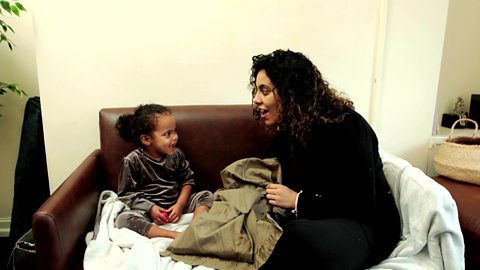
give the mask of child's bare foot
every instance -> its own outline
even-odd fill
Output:
[[[178,237],[181,233],[176,231],[172,231],[172,236],[170,238],[174,239]]]
[[[147,238],[162,237],[170,238],[174,239],[180,235],[180,232],[168,230],[155,226],[151,226],[150,230],[147,233]]]

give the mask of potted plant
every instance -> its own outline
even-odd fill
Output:
[[[20,11],[27,11],[20,2],[16,0],[0,0],[0,12],[1,16],[5,16],[6,14],[20,16]],[[12,27],[10,26],[0,17],[0,43],[3,43],[7,45],[12,52],[14,46],[14,43],[6,36],[11,33],[15,33]],[[0,96],[6,94],[7,92],[11,92],[16,94],[21,97],[26,95],[26,92],[20,88],[17,84],[4,82],[0,80]],[[0,117],[2,116],[0,113]]]

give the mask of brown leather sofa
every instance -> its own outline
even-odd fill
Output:
[[[116,191],[117,179],[121,158],[135,148],[134,144],[124,142],[118,135],[114,127],[116,121],[120,114],[133,112],[133,108],[116,108],[102,109],[99,114],[100,140],[100,149],[96,149],[86,158],[37,211],[33,217],[33,231],[36,243],[38,269],[52,270],[83,269],[83,256],[86,248],[85,239],[86,232],[92,231],[97,208],[98,198],[102,190],[108,189]],[[251,105],[204,105],[202,106],[171,106],[173,113],[177,120],[177,127],[180,137],[178,145],[185,152],[195,174],[195,178],[198,188],[214,191],[223,186],[219,172],[231,163],[239,159],[253,156],[263,158],[270,144],[270,138],[259,124],[253,119]]]
[[[132,112],[134,108],[113,108],[103,109],[99,112],[100,148],[94,150],[73,172],[44,203],[33,216],[32,224],[36,245],[38,270],[69,270],[83,269],[83,258],[86,248],[85,237],[87,233],[93,230],[99,195],[104,189],[116,190],[121,158],[135,148],[134,144],[124,142],[119,136],[114,128],[116,120],[121,114]],[[177,120],[177,127],[180,138],[178,146],[183,149],[195,173],[197,188],[215,191],[223,186],[219,172],[234,161],[248,157],[264,158],[271,145],[271,137],[253,120],[251,105],[194,105],[190,106],[170,106]],[[474,251],[478,255],[478,238],[476,238],[477,247]],[[463,207],[459,202],[460,213]]]
[[[480,269],[480,190],[480,186],[468,183],[457,181],[444,176],[436,176],[432,178],[446,188],[450,193],[457,204],[460,226],[464,237],[465,247],[465,266],[467,270],[472,269]]]

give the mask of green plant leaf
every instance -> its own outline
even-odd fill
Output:
[[[13,13],[17,16],[21,16],[20,15],[18,8],[14,5],[11,5],[10,8],[12,12]]]
[[[27,96],[27,94],[23,89],[19,88],[17,84],[12,84],[1,82],[0,83],[0,94],[2,95],[9,91],[14,93],[21,97],[26,96]]]
[[[13,33],[15,33],[15,32],[12,27],[11,27],[8,25],[5,26],[9,29],[11,29],[9,30]]]
[[[20,10],[25,11],[26,11],[26,10],[22,4],[18,2],[15,2],[16,7]]]
[[[6,11],[11,14],[10,3],[5,1],[0,1],[0,6]]]
[[[13,47],[16,45],[14,44],[2,33],[0,33],[0,43],[2,42],[6,42],[8,46],[11,49],[9,50],[13,50]]]

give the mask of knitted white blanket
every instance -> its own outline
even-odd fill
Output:
[[[160,252],[164,251],[173,240],[168,238],[157,238],[149,239],[137,233],[125,228],[119,229],[114,226],[116,217],[121,211],[127,207],[124,203],[119,200],[116,193],[112,191],[104,191],[100,196],[95,227],[94,231],[89,232],[86,236],[86,242],[87,246],[84,258],[84,270],[110,270],[120,270],[118,269],[139,270],[206,270],[211,268],[200,266],[193,267],[182,262],[175,261],[170,257],[161,256]],[[182,231],[190,224],[193,214],[184,214],[178,223],[162,225],[166,229]]]
[[[420,270],[459,270],[464,269],[464,242],[459,223],[457,206],[450,194],[445,188],[426,175],[419,169],[402,159],[383,151],[380,151],[386,178],[391,188],[402,222],[402,235],[401,240],[388,258],[371,269]]]

